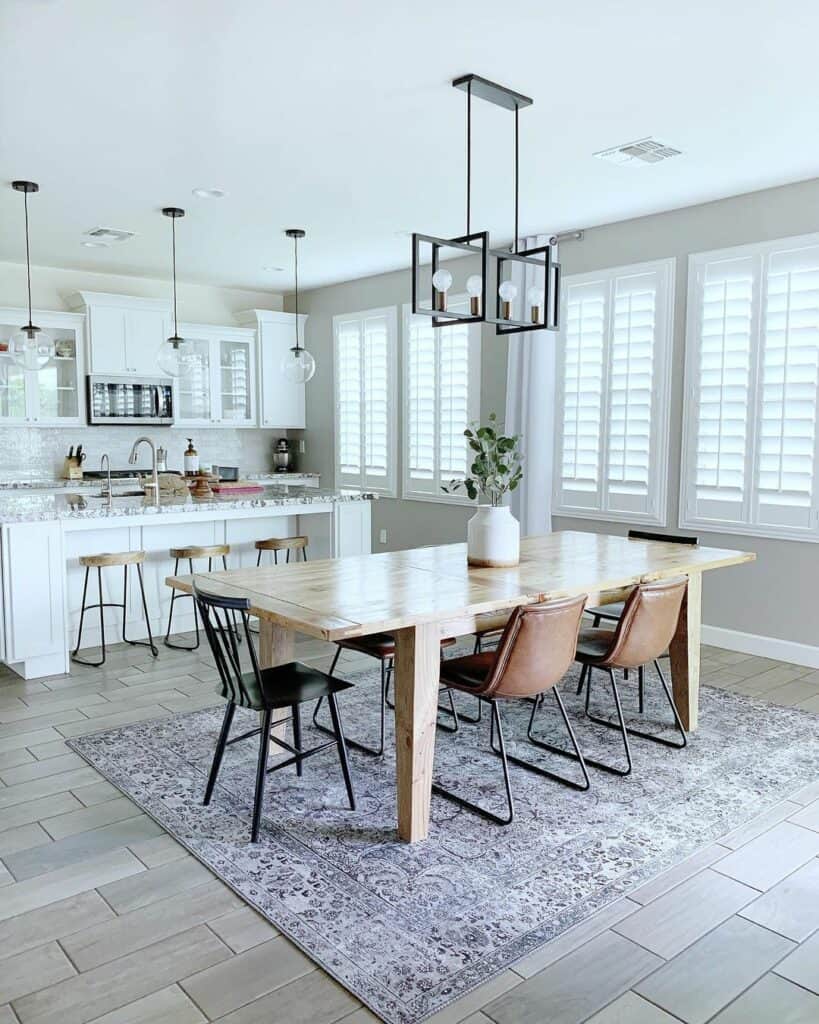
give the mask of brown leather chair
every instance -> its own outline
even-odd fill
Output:
[[[576,658],[583,666],[580,685],[586,684],[585,711],[592,722],[621,730],[623,737],[628,768],[622,769],[598,763],[594,765],[619,775],[628,775],[633,769],[628,735],[637,736],[678,749],[686,746],[687,738],[669,687],[658,660],[667,649],[674,635],[687,585],[686,576],[637,585],[625,602],[623,612],[614,630],[595,628],[582,630],[579,635]],[[679,741],[626,726],[614,669],[638,669],[638,685],[642,692],[644,666],[653,662],[672,711],[676,728],[680,736]],[[608,674],[617,713],[618,723],[592,715],[589,710],[591,697],[592,673],[596,668]]]
[[[337,641],[337,649],[329,671],[330,677],[334,677],[338,659],[344,649],[365,654],[379,661],[381,674],[380,739],[378,747],[373,747],[353,739],[346,738],[347,746],[375,756],[383,756],[385,746],[386,707],[395,708],[389,700],[389,688],[393,671],[395,655],[395,640],[392,634],[385,632],[364,636]],[[444,726],[440,722],[438,726],[454,733],[459,727],[459,717],[451,694],[449,694],[449,707],[438,708],[453,718],[454,722],[453,726]],[[314,709],[312,719],[315,727],[326,734],[332,734],[332,730],[320,724],[317,717],[324,699],[319,699]],[[441,652],[456,643],[455,638],[441,639]]]
[[[574,659],[577,637],[586,597],[582,596],[540,604],[517,607],[509,618],[496,651],[489,651],[446,660],[441,663],[441,683],[445,687],[471,694],[491,706],[490,748],[501,758],[508,808],[507,816],[500,816],[434,783],[434,792],[498,824],[507,825],[514,819],[514,806],[509,775],[509,762],[582,791],[590,788],[586,766],[557,687]],[[553,693],[572,743],[573,753],[538,740],[533,741],[538,747],[578,761],[584,781],[577,782],[554,773],[536,764],[507,754],[505,744],[500,707],[501,701],[538,698],[550,689]],[[498,746],[494,743],[497,730]]]

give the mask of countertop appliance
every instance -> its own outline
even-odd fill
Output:
[[[172,382],[168,378],[154,377],[94,375],[87,376],[88,425],[139,425],[170,426],[174,423],[173,394]]]
[[[275,472],[280,473],[284,473],[292,471],[292,457],[288,438],[279,438],[273,450],[273,467]]]

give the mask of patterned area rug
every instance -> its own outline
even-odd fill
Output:
[[[582,794],[512,766],[517,819],[505,829],[433,796],[431,837],[412,846],[396,841],[393,756],[378,759],[350,752],[359,810],[350,813],[334,749],[308,760],[301,781],[291,767],[269,776],[261,843],[248,843],[256,746],[254,739],[229,747],[211,806],[200,803],[224,706],[85,736],[70,744],[351,992],[390,1024],[413,1024],[497,974],[553,937],[818,777],[817,716],[704,687],[701,700],[701,728],[682,752],[634,739],[634,775],[626,780],[592,770],[592,790]],[[488,750],[489,716],[479,725],[463,724],[458,735],[438,731],[435,776],[448,787],[503,811],[501,764]],[[357,685],[339,697],[346,731],[377,743],[378,671],[351,675]],[[574,690],[577,671],[561,687],[586,754],[623,763],[620,734],[586,722]],[[577,766],[512,739],[525,736],[530,704],[505,709],[505,727],[510,751],[570,774]],[[667,719],[657,680],[647,672],[648,697],[641,727]],[[563,746],[566,736],[550,699],[539,717],[540,733]],[[621,687],[628,715],[636,716],[635,684],[627,681]],[[610,694],[599,674],[594,703],[599,711],[609,708]],[[233,730],[253,726],[250,714],[238,713]],[[459,697],[462,708],[473,714],[474,700]]]

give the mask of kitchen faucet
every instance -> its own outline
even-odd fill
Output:
[[[135,465],[138,457],[138,448],[141,443],[145,443],[150,447],[152,455],[152,483],[145,485],[145,491],[152,490],[152,502],[158,509],[160,505],[156,449],[153,441],[148,436],[139,436],[134,443],[128,461],[130,465]]]
[[[105,467],[107,470],[107,484],[102,491],[101,496],[107,498],[107,508],[112,509],[112,487],[111,480],[110,459],[108,453],[103,453],[100,462],[100,467],[101,471]]]

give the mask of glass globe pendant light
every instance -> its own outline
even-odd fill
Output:
[[[184,377],[190,374],[197,359],[195,349],[192,343],[180,337],[178,331],[177,308],[175,221],[185,215],[184,209],[173,207],[166,207],[161,210],[163,215],[171,219],[172,231],[173,314],[174,320],[174,333],[161,345],[157,357],[157,364],[162,371],[171,377]]]
[[[295,345],[286,352],[282,360],[281,369],[285,378],[293,383],[307,383],[315,374],[316,366],[314,358],[300,343],[299,298],[298,265],[298,240],[305,237],[306,232],[302,229],[286,229],[285,234],[294,240],[295,299],[295,320],[296,330]]]
[[[28,195],[39,192],[39,185],[33,181],[16,180],[11,183],[14,190],[22,193],[24,197],[28,310],[28,323],[8,340],[8,351],[13,362],[27,370],[40,371],[51,361],[55,354],[55,341],[50,335],[32,322],[30,255],[28,207]]]

